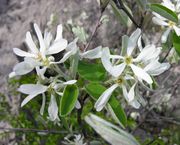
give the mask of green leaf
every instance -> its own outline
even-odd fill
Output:
[[[111,4],[114,15],[116,16],[120,23],[128,27],[129,27],[133,24],[132,23],[130,19],[124,11],[117,8],[117,7],[113,1],[111,1]],[[128,10],[130,10],[129,7]]]
[[[173,35],[173,45],[178,55],[180,56],[180,36],[176,36],[178,35],[175,33]]]
[[[127,118],[125,113],[122,107],[121,106],[119,101],[112,95],[108,103],[109,103],[108,108],[109,106],[109,112],[110,110],[111,114],[116,121],[118,121],[119,124],[124,128],[127,124]],[[97,100],[100,96],[106,89],[105,87],[100,84],[96,83],[89,83],[89,84],[85,86],[87,92],[93,99]]]
[[[85,44],[87,43],[87,38],[89,37],[87,33],[85,31],[83,27],[77,26],[78,27],[74,27],[73,26],[72,31],[77,38],[78,36],[79,41],[80,41]]]
[[[168,19],[172,21],[177,23],[178,22],[178,18],[176,14],[176,13],[164,6],[160,4],[151,4],[150,7],[151,10]]]
[[[78,87],[75,85],[67,85],[64,90],[63,95],[60,100],[60,104],[59,109],[60,115],[63,117],[67,116],[73,109],[75,105],[78,98],[79,90],[78,92]]]
[[[105,80],[106,76],[106,72],[104,68],[101,64],[95,64],[86,62],[80,61],[78,67],[78,72],[81,77],[85,79],[90,81],[94,81],[96,82]]]

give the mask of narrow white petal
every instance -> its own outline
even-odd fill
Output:
[[[22,101],[21,106],[22,107],[25,105],[31,100],[39,94],[31,94],[29,95]]]
[[[76,109],[80,109],[81,107],[81,105],[79,101],[77,100],[76,104],[75,105]]]
[[[83,58],[92,59],[96,59],[101,57],[102,51],[102,46],[98,46],[100,47],[97,47],[91,50],[85,52],[81,54],[82,59]]]
[[[155,24],[162,26],[168,26],[168,23],[161,19],[157,17],[153,17],[152,20]]]
[[[126,64],[125,63],[121,63],[121,64],[115,66],[114,65],[110,71],[112,76],[117,77],[119,77],[122,73],[124,70],[126,66]]]
[[[67,46],[67,40],[63,39],[61,39],[59,40],[54,43],[47,49],[46,53],[47,55],[54,54],[58,53],[64,50]]]
[[[138,57],[133,60],[135,62],[144,61],[148,61],[150,59],[155,57],[155,58],[159,55],[160,51],[159,48],[156,48],[155,45],[148,45],[143,49],[142,50],[138,56],[136,56]]]
[[[133,32],[130,37],[128,43],[127,50],[127,54],[129,57],[132,53],[137,44],[137,42],[141,34],[141,30],[138,28],[139,29],[135,29],[137,30]]]
[[[23,57],[34,57],[37,56],[33,54],[22,50],[18,48],[13,48],[13,52],[17,55]]]
[[[13,73],[14,71],[16,75],[22,75],[26,74],[30,72],[34,69],[34,66],[30,63],[24,61],[22,62],[21,62],[15,65],[13,69]]]
[[[27,32],[26,34],[26,38],[25,41],[32,53],[38,53],[39,52],[34,42],[30,33],[31,32]]]
[[[174,29],[177,35],[180,36],[180,28],[176,26],[173,26]]]
[[[62,83],[65,85],[71,85],[76,83],[78,81],[76,80],[71,80],[66,82]]]
[[[144,80],[149,84],[152,84],[153,82],[150,76],[147,72],[142,69],[138,67],[133,64],[130,65],[130,66],[136,76]]]
[[[53,38],[52,34],[46,30],[45,31],[44,35],[44,39],[45,47],[48,48],[49,48],[50,45]]]
[[[96,108],[96,111],[100,111],[104,108],[110,97],[112,93],[118,86],[118,84],[115,84],[113,85],[104,92],[103,93],[98,99],[96,102],[94,107]]]
[[[61,24],[57,26],[57,29],[55,41],[59,41],[57,40],[62,39],[62,33],[63,31],[62,24]]]
[[[58,108],[55,96],[53,95],[51,95],[51,97],[48,109],[49,118],[52,122],[53,121],[58,117]]]
[[[58,63],[63,63],[64,62],[73,55],[73,52],[72,51],[68,51],[68,52],[64,54],[63,58],[58,62],[54,62],[57,64]]]
[[[44,93],[47,89],[49,87],[45,86],[44,86],[40,84],[23,84],[25,85],[21,85],[18,89],[19,92],[26,94],[39,94]]]
[[[141,52],[143,48],[142,45],[142,36],[140,36],[138,40],[138,47]]]
[[[14,72],[12,72],[9,74],[9,78],[12,78],[16,76],[16,73]]]
[[[150,75],[155,76],[159,75],[170,68],[170,64],[168,63],[159,63],[158,60],[156,60],[152,62],[145,67],[144,70],[150,74]]]
[[[110,52],[108,47],[102,49],[102,53],[101,60],[103,65],[107,72],[111,73],[112,65],[110,61]]]
[[[132,102],[130,101],[134,100],[135,96],[135,92],[134,91],[136,84],[136,82],[130,89],[129,93],[128,94],[128,102]]]
[[[170,26],[163,34],[161,38],[162,43],[166,43],[168,36],[171,30]]]
[[[41,31],[36,23],[34,24],[34,28],[38,38],[40,46],[40,52],[43,54],[45,54],[45,49],[46,49],[43,37]]]
[[[44,113],[45,106],[46,98],[45,94],[43,92],[42,97],[42,104],[40,110],[40,114],[43,115]]]

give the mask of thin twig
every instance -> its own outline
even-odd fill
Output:
[[[18,132],[16,131],[21,132],[26,132],[24,133],[33,132],[45,133],[56,134],[65,134],[70,133],[68,131],[64,131],[52,130],[41,130],[37,129],[23,128],[8,128],[0,127],[0,130],[2,130],[10,132]]]
[[[84,52],[87,51],[88,48],[91,42],[96,34],[96,33],[98,29],[101,25],[101,22],[100,21],[103,13],[101,12],[99,17],[98,18],[94,31],[93,31],[89,41],[85,47],[84,50]]]

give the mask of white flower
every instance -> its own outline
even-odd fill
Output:
[[[148,84],[152,84],[153,81],[152,80],[150,76],[145,70],[140,67],[139,66],[142,60],[146,60],[151,59],[158,56],[157,55],[155,52],[157,52],[158,48],[157,50],[154,45],[149,45],[144,48],[136,58],[133,58],[132,54],[137,44],[137,42],[141,33],[141,29],[137,29],[130,37],[128,41],[126,54],[125,56],[115,55],[111,55],[109,49],[110,48],[104,48],[102,51],[102,58],[101,56],[102,63],[105,68],[111,75],[115,77],[119,77],[125,69],[126,67],[130,67],[134,74],[139,78],[147,82]],[[118,64],[120,61],[120,64],[114,65],[112,63],[110,60],[110,59],[114,59],[112,60],[118,59]]]
[[[102,93],[102,94],[98,99],[95,104],[96,111],[101,111],[105,106],[109,100],[113,92],[116,88],[121,87],[123,92],[123,94],[126,100],[129,104],[135,108],[137,108],[137,110],[140,106],[140,104],[135,97],[135,93],[134,90],[137,83],[136,83],[131,87],[129,92],[127,92],[126,81],[127,80],[135,79],[133,77],[129,76],[121,77],[123,76],[116,78],[114,78],[114,84],[112,86]]]
[[[174,22],[169,20],[162,16],[161,16],[158,14],[154,12],[152,13],[156,16],[154,17],[153,17],[152,21],[156,24],[167,28],[165,32],[163,34],[161,39],[162,43],[165,43],[167,40],[169,34],[171,30],[174,30],[179,37],[180,35],[180,25]],[[177,1],[173,3],[172,1],[168,0],[163,0],[163,2],[161,4],[171,10],[178,14],[178,19],[180,19],[180,1]]]
[[[16,55],[23,57],[25,57],[24,61],[16,65],[13,70],[13,73],[10,74],[10,76],[17,75],[22,75],[27,73],[31,71],[37,66],[41,66],[47,68],[53,61],[54,63],[54,57],[50,55],[58,53],[64,50],[67,46],[67,40],[63,39],[62,36],[62,25],[58,25],[57,30],[56,36],[54,42],[53,39],[52,34],[49,32],[45,31],[44,38],[37,24],[34,24],[34,28],[38,38],[39,43],[39,47],[37,46],[33,40],[31,35],[30,32],[27,32],[25,41],[28,46],[29,50],[28,52],[22,50],[18,48],[14,48],[13,50]]]
[[[62,97],[62,93],[59,91],[67,85],[73,84],[76,83],[76,80],[71,80],[66,82],[61,81],[58,83],[53,82],[48,86],[43,85],[39,84],[27,84],[21,85],[18,91],[24,94],[25,94],[29,95],[22,101],[21,106],[22,107],[28,103],[31,100],[35,97],[42,94],[43,98],[42,101],[42,105],[40,111],[40,113],[42,116],[44,111],[46,98],[45,93],[46,92],[50,90],[51,96],[51,97],[48,109],[49,116],[48,119],[52,121],[58,120],[58,108],[55,95],[54,95],[55,93],[61,95]]]

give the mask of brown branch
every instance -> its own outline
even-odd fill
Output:
[[[96,34],[96,33],[98,29],[101,25],[102,23],[100,21],[103,13],[101,12],[99,17],[98,18],[96,25],[93,32],[92,33],[92,34],[89,41],[85,47],[84,50],[84,52],[87,51],[90,44]]]
[[[43,133],[58,134],[65,134],[70,133],[68,131],[64,131],[52,130],[41,130],[37,129],[23,128],[6,128],[0,127],[0,130],[2,130],[10,132],[23,132],[27,133],[32,132],[39,132]]]

